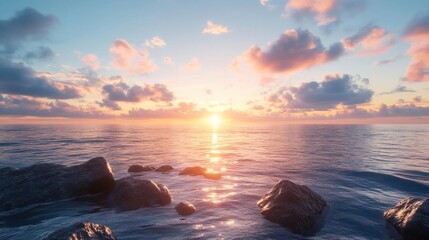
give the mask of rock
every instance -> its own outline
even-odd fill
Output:
[[[281,225],[289,229],[294,233],[305,235],[311,235],[317,232],[323,225],[323,219],[326,214],[327,206],[327,202],[319,195],[306,186],[302,185],[298,185],[290,181],[283,179],[276,184],[266,195],[259,200],[257,204],[261,209],[261,214],[268,220]]]
[[[0,176],[0,211],[4,211],[27,206],[32,204],[41,203],[69,198],[85,195],[109,191],[114,185],[114,180],[109,163],[103,157],[97,157],[79,165],[68,167],[62,165],[45,163],[37,164],[21,169],[2,169]]]
[[[156,169],[155,168],[155,172],[165,172],[172,171],[174,168],[172,166],[168,165],[165,165],[161,166]]]
[[[392,208],[385,212],[384,213],[384,217],[389,224],[391,224],[404,239],[416,240],[421,239],[429,239],[429,198],[418,198],[408,197],[398,203]]]
[[[183,216],[187,216],[193,214],[196,210],[195,206],[191,203],[186,201],[182,202],[181,202],[175,206],[177,213]]]
[[[148,171],[152,171],[156,168],[148,166],[136,165],[131,165],[128,170],[128,172],[139,172]]]
[[[206,170],[207,169],[199,166],[195,166],[193,167],[188,167],[183,170],[178,174],[181,175],[185,175],[196,176],[205,174]]]
[[[80,222],[70,226],[56,231],[44,239],[47,240],[115,240],[117,239],[110,229],[107,226],[99,224],[87,222]]]
[[[221,174],[219,173],[209,172],[207,172],[203,174],[204,177],[208,179],[217,180],[219,180],[221,178]]]
[[[211,172],[207,172],[207,169],[199,166],[196,166],[192,167],[188,167],[183,170],[179,173],[179,175],[183,175],[198,176],[200,175],[206,178],[214,180],[219,180],[221,177],[222,176],[218,173]]]
[[[156,183],[150,180],[144,180],[132,177],[127,177],[116,181],[115,186],[113,190],[109,196],[109,202],[111,206],[118,210],[122,211],[126,211],[133,210],[144,207],[151,207],[157,205],[163,206],[171,203],[172,198],[170,193],[167,187],[162,184]]]

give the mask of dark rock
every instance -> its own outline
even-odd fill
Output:
[[[306,186],[302,185],[298,185],[290,181],[283,179],[276,184],[264,197],[259,200],[257,204],[261,209],[261,214],[268,220],[279,224],[289,229],[294,233],[305,235],[311,235],[317,232],[323,225],[323,219],[326,214],[327,206],[327,202],[319,195]]]
[[[206,170],[207,169],[199,166],[195,166],[193,167],[188,167],[183,170],[178,174],[181,175],[185,175],[196,176],[205,174]]]
[[[179,214],[183,216],[187,216],[193,214],[196,210],[195,206],[191,203],[186,201],[182,202],[181,202],[175,206],[175,208],[178,213]]]
[[[117,239],[110,229],[107,226],[99,224],[87,222],[80,222],[70,226],[56,231],[44,239],[47,240],[115,240]]]
[[[168,165],[165,165],[161,166],[154,170],[157,172],[165,172],[172,171],[174,168],[172,166]]]
[[[392,208],[385,212],[384,211],[384,216],[387,222],[392,225],[403,238],[412,240],[429,239],[429,198],[418,198],[408,197],[401,201]]]
[[[136,165],[131,165],[128,170],[128,172],[139,172],[148,171],[152,171],[156,168],[148,166]]]
[[[32,204],[41,203],[69,198],[85,195],[109,191],[114,185],[114,180],[109,163],[103,157],[97,157],[79,165],[68,167],[62,165],[45,163],[32,165],[32,166],[20,169],[2,169],[0,176],[0,211],[10,210],[16,208],[27,206]]]
[[[170,193],[167,187],[162,184],[159,184],[149,180],[144,180],[132,177],[127,177],[116,181],[115,186],[113,190],[109,196],[109,202],[111,206],[119,210],[124,211],[134,210],[139,208],[146,207],[151,207],[157,205],[163,206],[171,203],[172,198]]]
[[[207,172],[203,174],[204,177],[208,179],[217,180],[219,180],[221,178],[221,174],[219,173],[209,172]]]

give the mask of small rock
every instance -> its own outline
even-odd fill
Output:
[[[191,203],[186,201],[182,202],[181,202],[175,206],[175,208],[178,213],[179,214],[183,216],[187,216],[193,214],[196,210],[195,206]]]
[[[70,226],[56,231],[50,234],[45,240],[115,240],[117,239],[110,229],[107,226],[99,224],[88,222],[80,222]]]
[[[139,165],[135,164],[137,165],[131,165],[128,170],[128,172],[138,172],[149,171],[153,171],[155,168],[154,167],[146,166]]]
[[[199,166],[195,166],[193,167],[188,167],[183,170],[178,174],[181,175],[185,175],[196,176],[205,174],[206,170],[207,169]]]
[[[127,177],[116,181],[115,186],[113,190],[109,196],[109,202],[111,206],[119,210],[124,211],[134,210],[139,208],[146,207],[150,207],[154,206],[159,205],[163,206],[171,203],[172,198],[170,193],[167,187],[162,184],[156,183],[150,180],[144,180],[132,177]]]
[[[209,172],[207,172],[203,174],[204,177],[208,179],[217,180],[219,180],[221,178],[221,174],[219,173]]]
[[[392,208],[385,212],[384,211],[384,216],[387,222],[392,225],[403,238],[408,240],[412,240],[429,239],[429,198],[418,198],[408,197],[398,203]]]
[[[325,215],[327,207],[327,202],[319,195],[306,186],[302,185],[298,185],[290,181],[283,179],[276,184],[264,197],[259,200],[257,204],[261,209],[261,214],[268,220],[279,224],[289,229],[294,233],[305,235],[311,235],[317,232],[323,225],[323,219]]]
[[[172,166],[168,165],[165,165],[161,166],[156,169],[155,168],[155,172],[165,172],[172,171],[174,168]]]

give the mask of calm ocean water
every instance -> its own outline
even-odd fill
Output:
[[[255,202],[278,181],[283,178],[308,186],[321,195],[329,202],[330,208],[323,228],[315,235],[307,239],[388,239],[382,213],[406,196],[429,196],[429,125],[302,125],[222,127],[216,130],[200,127],[154,127],[118,125],[0,125],[0,166],[22,167],[44,162],[72,165],[78,164],[97,156],[103,156],[110,162],[116,179],[128,176],[127,169],[132,164],[154,165],[169,164],[176,168],[173,172],[166,174],[147,172],[138,175],[165,184],[173,194],[173,203],[169,206],[118,213],[112,210],[103,210],[91,213],[97,206],[82,202],[62,201],[39,205],[0,214],[0,239],[40,239],[57,229],[79,221],[90,221],[107,225],[121,239],[304,239],[263,218]],[[186,167],[198,165],[222,172],[223,178],[217,182],[200,177],[178,176],[178,171]],[[195,204],[198,210],[195,214],[185,218],[178,215],[174,209],[175,204],[186,199]]]

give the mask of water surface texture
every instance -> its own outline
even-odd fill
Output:
[[[429,125],[302,125],[222,127],[218,129],[193,127],[155,127],[116,125],[0,125],[0,167],[23,167],[38,163],[57,163],[67,165],[79,164],[97,156],[103,156],[109,161],[116,179],[128,176],[127,168],[132,164],[159,166],[163,164],[170,164],[176,169],[169,173],[146,172],[135,175],[165,184],[173,194],[173,203],[165,207],[149,208],[126,212],[116,212],[110,209],[95,210],[98,206],[85,202],[67,200],[37,205],[0,214],[0,239],[37,239],[45,237],[52,231],[79,221],[91,221],[109,226],[119,239],[308,239],[388,239],[383,216],[383,212],[407,196],[429,196]],[[314,236],[306,238],[292,234],[286,229],[263,218],[256,203],[276,182],[283,178],[308,186],[325,198],[330,206],[324,227]],[[185,167],[199,165],[222,173],[222,179],[217,181],[201,177],[179,176],[178,172]],[[181,217],[174,210],[175,204],[184,200],[194,203],[198,209],[196,213],[188,217]]]

